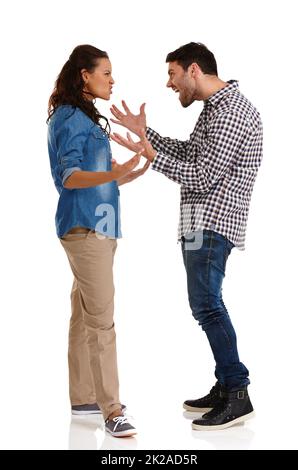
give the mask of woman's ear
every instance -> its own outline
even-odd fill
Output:
[[[85,84],[89,83],[88,82],[88,73],[86,69],[82,69],[81,71],[81,75]]]

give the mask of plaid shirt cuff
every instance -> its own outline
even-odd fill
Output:
[[[152,163],[152,164],[151,168],[156,171],[158,171],[164,174],[167,174],[166,170],[168,165],[167,164],[168,157],[159,152],[157,152],[157,153]]]
[[[164,160],[168,158],[161,153],[157,151],[157,153],[153,161],[152,160],[152,164],[151,168],[156,171],[159,171],[163,173],[163,168],[167,167],[163,165]],[[152,142],[152,141],[158,137],[159,137],[158,133],[149,127],[146,127],[146,131],[145,131],[147,139]]]

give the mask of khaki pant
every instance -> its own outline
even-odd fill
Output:
[[[85,233],[68,233],[59,240],[66,252],[74,277],[73,285],[71,293],[71,307],[72,313],[70,321],[68,358],[69,362],[69,379],[70,399],[72,405],[89,404],[97,402],[103,413],[105,419],[114,411],[120,408],[116,345],[116,338],[113,318],[114,304],[113,261],[117,245],[116,239],[103,238],[99,239],[94,231],[85,228]]]

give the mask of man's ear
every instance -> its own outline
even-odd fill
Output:
[[[203,73],[200,67],[197,63],[192,63],[190,66],[191,77],[194,78],[198,77]]]

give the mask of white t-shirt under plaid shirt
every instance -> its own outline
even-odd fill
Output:
[[[180,219],[178,233],[178,239],[194,231],[205,229],[213,230],[225,236],[241,250],[245,250],[245,234],[250,201],[253,187],[262,158],[262,147],[263,139],[262,124],[259,113],[253,105],[240,93],[237,80],[229,80],[227,86],[223,88],[204,101],[204,106],[189,140],[185,141],[162,137],[148,126],[145,133],[157,153],[151,168],[162,173],[181,185]]]

